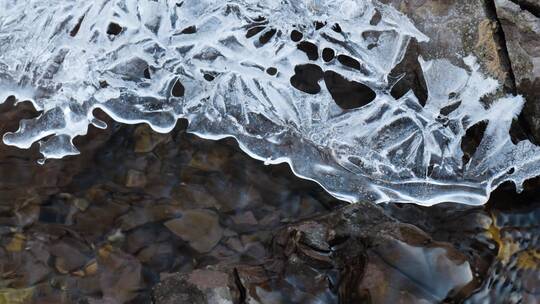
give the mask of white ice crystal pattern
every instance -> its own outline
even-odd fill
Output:
[[[159,132],[169,132],[180,117],[189,120],[189,131],[205,138],[234,137],[248,154],[269,164],[288,162],[298,176],[314,180],[336,197],[353,202],[361,200],[414,202],[426,205],[449,201],[475,205],[484,203],[495,186],[509,180],[520,186],[524,180],[540,173],[540,150],[528,141],[512,144],[508,132],[513,118],[520,112],[524,102],[521,97],[504,97],[485,107],[479,99],[497,90],[497,82],[482,75],[472,57],[465,58],[468,69],[456,67],[443,59],[426,62],[420,59],[429,93],[426,104],[422,106],[411,91],[397,100],[389,94],[396,79],[389,77],[391,71],[402,59],[411,38],[425,43],[428,39],[406,17],[390,7],[371,0],[137,0],[0,0],[0,103],[13,95],[19,100],[30,100],[41,114],[35,119],[21,121],[19,130],[3,136],[5,144],[26,148],[38,140],[44,159],[79,154],[72,142],[74,137],[86,134],[89,124],[105,129],[105,123],[93,117],[92,111],[98,107],[118,121],[126,123],[146,123]],[[483,138],[471,159],[465,162],[460,142],[468,129],[482,122],[487,124]],[[355,108],[340,103],[342,99],[354,100]],[[344,94],[344,86],[355,89]]]

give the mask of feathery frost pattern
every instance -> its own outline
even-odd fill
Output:
[[[513,181],[519,188],[523,181],[540,173],[540,149],[525,140],[514,145],[509,138],[509,126],[525,102],[520,96],[504,97],[485,107],[479,100],[498,89],[498,82],[482,75],[473,57],[464,58],[467,69],[454,66],[444,59],[425,61],[419,58],[430,95],[422,106],[412,92],[396,100],[389,92],[396,80],[389,77],[391,70],[402,60],[410,39],[426,42],[428,38],[417,30],[408,18],[390,7],[374,1],[336,0],[247,0],[227,1],[205,0],[102,0],[90,1],[68,0],[0,0],[0,103],[13,94],[19,100],[30,100],[41,115],[34,119],[21,121],[19,131],[4,135],[5,144],[26,148],[38,141],[44,159],[79,154],[72,142],[74,137],[86,134],[89,124],[105,129],[105,123],[93,117],[92,111],[98,107],[118,121],[131,124],[145,122],[158,132],[169,132],[180,117],[188,119],[190,132],[209,139],[234,137],[248,154],[269,164],[288,162],[298,176],[316,181],[336,197],[353,202],[361,200],[414,202],[427,205],[448,201],[482,205],[496,186],[505,181]],[[482,122],[487,123],[483,138],[471,159],[464,163],[461,142],[468,128]],[[354,100],[356,107],[339,106],[344,94],[339,89],[345,85],[354,87],[356,93],[347,97]]]

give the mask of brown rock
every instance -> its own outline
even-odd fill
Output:
[[[217,201],[211,193],[206,189],[202,186],[195,184],[181,184],[173,190],[172,196],[177,199],[182,208],[187,209],[214,208],[218,208],[219,206]]]
[[[237,252],[243,252],[244,248],[243,244],[242,243],[239,238],[235,237],[231,237],[227,239],[226,244],[229,248]]]
[[[96,261],[95,260],[91,260],[85,267],[84,270],[84,274],[88,276],[91,276],[96,274],[98,269],[98,266]]]
[[[0,303],[23,304],[30,303],[35,292],[35,287],[30,287],[28,288],[23,288],[19,289],[11,288],[4,288],[0,289]]]
[[[85,211],[88,207],[91,204],[84,198],[73,198],[72,202],[76,208],[77,208],[81,211]]]
[[[129,205],[109,201],[102,205],[95,204],[91,204],[84,213],[79,213],[74,216],[74,228],[78,231],[85,232],[85,237],[89,240],[96,241],[96,242],[109,232],[115,228],[115,220],[121,215],[126,213],[129,209]]]
[[[208,210],[201,209],[199,210],[189,210],[184,212],[180,218],[169,220],[164,225],[175,234],[190,244],[190,246],[201,253],[208,252],[219,242],[223,234],[223,230],[219,223],[219,218],[215,212]]]
[[[166,243],[161,243],[153,244],[141,250],[137,253],[137,259],[143,263],[150,266],[154,269],[162,271],[162,270],[166,270],[172,266],[172,261],[174,260],[175,252],[172,244],[164,242]]]
[[[145,224],[160,221],[179,216],[181,214],[180,207],[175,205],[165,204],[159,204],[154,202],[150,202],[143,207],[134,207],[127,213],[121,216],[118,220],[120,223],[122,230],[126,231]]]
[[[127,172],[125,185],[128,187],[143,187],[145,186],[147,182],[146,177],[144,173],[136,170],[131,169]]]
[[[25,244],[26,238],[26,236],[20,233],[16,233],[16,235],[15,233],[8,244],[7,243],[6,250],[7,250],[11,252],[19,252],[23,250]]]
[[[38,205],[31,204],[23,207],[15,212],[19,226],[24,227],[32,224],[38,220],[39,218],[40,210],[40,206]]]
[[[188,281],[189,282],[197,286],[202,289],[210,289],[222,287],[226,287],[228,283],[228,275],[222,272],[209,270],[200,269],[196,270],[189,274]]]
[[[81,243],[71,240],[62,240],[49,248],[51,255],[55,257],[55,266],[57,270],[61,273],[67,273],[73,271],[82,267],[88,262],[89,258],[83,252],[85,249]]]
[[[475,53],[483,64],[488,73],[493,77],[497,79],[502,83],[508,84],[511,80],[509,76],[508,69],[509,67],[507,62],[504,62],[505,58],[503,52],[502,54],[501,42],[498,38],[498,25],[496,21],[491,19],[483,19],[478,25],[478,36],[476,44],[474,45],[475,49]]]
[[[100,287],[103,293],[103,299],[115,303],[124,303],[136,297],[138,292],[143,288],[142,267],[139,261],[132,256],[112,247],[104,247],[99,249],[98,264],[98,271]]]
[[[167,134],[161,134],[154,131],[146,124],[142,124],[137,127],[134,132],[135,143],[134,152],[140,153],[151,152],[157,146],[161,143],[167,141],[171,137]]]
[[[251,225],[253,226],[258,224],[258,222],[254,215],[252,211],[247,211],[242,213],[234,215],[232,217],[233,222],[238,225]]]

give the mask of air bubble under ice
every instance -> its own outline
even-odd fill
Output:
[[[247,0],[227,1],[205,0],[88,0],[0,0],[0,103],[13,94],[18,100],[30,100],[41,115],[34,119],[21,121],[19,130],[3,136],[5,144],[26,148],[38,141],[44,159],[79,154],[72,142],[74,137],[85,135],[90,124],[105,129],[105,123],[93,117],[92,111],[99,107],[117,121],[131,124],[145,122],[158,132],[170,132],[179,118],[187,118],[189,131],[205,138],[216,139],[234,137],[246,153],[269,164],[288,162],[297,176],[315,181],[336,197],[353,202],[361,200],[413,202],[426,205],[449,201],[473,205],[484,203],[492,190],[504,181],[512,181],[520,188],[523,181],[540,173],[540,149],[526,140],[514,145],[508,135],[511,122],[521,110],[524,100],[518,96],[503,97],[486,106],[479,102],[481,98],[496,91],[499,84],[481,73],[473,57],[463,58],[467,68],[456,67],[443,58],[431,61],[420,60],[429,95],[424,106],[411,91],[397,100],[389,93],[395,81],[389,77],[390,71],[402,60],[411,38],[423,43],[428,40],[409,19],[392,8],[374,1],[332,0]],[[358,107],[348,108],[337,105],[336,94],[328,84],[337,79],[359,87]],[[482,141],[469,161],[464,162],[461,140],[469,128],[480,122],[488,123]],[[440,111],[450,106],[454,111]]]

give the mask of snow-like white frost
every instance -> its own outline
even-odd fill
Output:
[[[89,123],[104,129],[105,123],[93,117],[92,111],[98,107],[118,121],[126,123],[147,123],[158,132],[169,132],[179,118],[188,118],[190,132],[205,138],[216,139],[233,136],[248,154],[269,164],[288,162],[298,176],[316,181],[336,197],[353,202],[358,200],[415,202],[426,205],[449,201],[470,204],[483,204],[497,184],[510,180],[520,187],[524,180],[540,173],[540,149],[525,140],[514,146],[508,134],[512,119],[522,110],[523,98],[510,96],[496,100],[487,108],[479,100],[498,89],[497,82],[482,75],[472,57],[464,58],[469,69],[457,68],[444,59],[426,62],[419,58],[430,94],[424,107],[411,92],[397,100],[388,93],[396,81],[389,78],[390,72],[402,59],[410,39],[428,41],[405,16],[388,6],[369,0],[246,0],[227,1],[207,0],[49,0],[0,0],[0,103],[13,94],[19,100],[30,100],[42,114],[35,119],[21,121],[18,132],[4,134],[5,144],[26,148],[38,140],[43,158],[58,158],[79,153],[72,143],[74,137],[86,134]],[[363,89],[363,106],[346,111],[337,105],[328,84],[337,73]],[[462,163],[461,141],[468,128],[481,121],[488,122],[483,139],[469,163]]]

